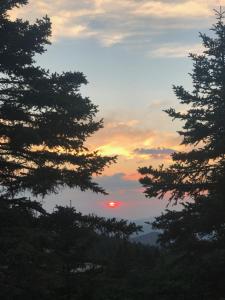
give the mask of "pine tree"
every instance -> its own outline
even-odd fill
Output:
[[[95,122],[95,116],[98,111],[98,107],[92,103],[88,97],[83,97],[80,93],[80,87],[87,84],[87,79],[82,73],[78,72],[51,73],[35,64],[35,55],[44,53],[48,44],[51,33],[51,24],[48,16],[38,20],[33,24],[19,19],[12,21],[7,13],[13,8],[27,4],[28,0],[1,0],[0,5],[0,183],[3,194],[7,194],[13,197],[18,193],[25,190],[29,190],[35,195],[44,195],[51,192],[56,192],[59,186],[78,187],[82,190],[90,189],[95,192],[104,193],[104,190],[92,181],[92,175],[101,173],[104,167],[115,161],[113,157],[100,156],[97,151],[91,152],[85,146],[86,139],[103,126],[102,120]]]
[[[217,23],[211,28],[215,36],[211,37],[204,34],[200,34],[205,49],[202,55],[189,54],[193,61],[193,70],[191,74],[193,82],[193,92],[188,92],[181,86],[174,86],[174,91],[181,104],[186,104],[188,108],[186,113],[177,112],[171,108],[166,111],[171,118],[184,121],[183,129],[178,133],[183,137],[182,144],[191,146],[192,150],[185,152],[179,152],[172,154],[173,163],[167,168],[161,166],[157,169],[150,167],[140,168],[140,173],[145,176],[140,180],[144,187],[146,196],[162,198],[168,193],[173,204],[179,202],[184,206],[181,210],[168,210],[155,220],[153,227],[162,231],[159,240],[164,251],[164,259],[159,267],[160,275],[157,280],[161,282],[164,290],[165,299],[171,299],[169,295],[173,295],[172,299],[203,299],[207,300],[218,299],[223,299],[225,294],[225,203],[225,81],[225,36],[224,13],[221,8],[220,11],[216,11]]]
[[[224,12],[217,12],[217,22],[212,28],[214,35],[212,38],[204,34],[200,34],[205,49],[202,55],[189,54],[193,61],[193,70],[191,74],[193,85],[193,92],[186,91],[182,86],[174,86],[174,91],[181,104],[186,104],[188,108],[186,113],[178,112],[172,108],[166,110],[167,114],[174,119],[184,121],[183,130],[179,131],[180,136],[183,138],[182,145],[191,146],[192,150],[188,152],[177,152],[172,154],[173,163],[168,167],[160,166],[157,170],[150,166],[138,169],[144,177],[140,181],[146,189],[145,190],[146,197],[163,197],[166,193],[170,192],[170,199],[176,201],[183,199],[188,196],[194,198],[199,195],[214,194],[224,195],[225,189],[225,87],[225,26],[223,22],[223,18]]]

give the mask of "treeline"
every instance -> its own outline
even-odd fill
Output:
[[[180,218],[180,212],[172,213],[177,216],[172,222],[164,217],[159,221],[168,225],[161,237],[161,247],[152,247],[130,242],[129,236],[140,231],[140,227],[123,220],[119,221],[79,213],[72,207],[56,207],[52,213],[46,212],[39,203],[22,198],[15,200],[0,198],[0,298],[8,300],[16,299],[24,299],[61,300],[65,299],[92,300],[143,300],[151,299],[156,300],[205,299],[210,300],[221,299],[225,292],[224,280],[225,276],[225,258],[224,236],[220,236],[222,241],[197,239],[193,234],[193,230],[185,224],[194,224],[189,222],[180,224],[187,221]],[[169,244],[173,238],[174,242]]]
[[[70,299],[147,299],[148,294],[147,289],[147,280],[159,258],[159,249],[129,243],[129,235],[139,231],[140,227],[123,220],[119,221],[97,217],[92,215],[85,216],[77,212],[71,207],[56,207],[52,213],[47,213],[40,204],[23,198],[12,200],[1,198],[0,207],[0,299],[41,299],[45,300]]]

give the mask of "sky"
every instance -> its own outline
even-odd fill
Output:
[[[97,119],[104,118],[104,127],[86,142],[90,150],[98,150],[105,155],[118,155],[117,163],[106,169],[96,180],[110,194],[106,196],[75,190],[64,189],[57,195],[48,196],[43,201],[46,208],[52,210],[56,204],[69,205],[70,201],[77,210],[86,213],[92,213],[108,217],[126,218],[130,220],[152,218],[162,213],[168,203],[167,199],[162,200],[145,198],[142,187],[138,181],[139,175],[137,171],[138,167],[171,163],[170,153],[179,150],[185,150],[180,144],[181,140],[176,131],[183,125],[171,120],[162,110],[171,107],[182,110],[186,109],[180,106],[172,90],[172,85],[182,85],[188,89],[192,88],[189,74],[192,69],[192,63],[188,56],[190,52],[201,53],[202,49],[199,32],[213,34],[208,30],[215,21],[213,9],[217,9],[225,4],[225,0],[121,0],[30,0],[27,6],[13,11],[10,16],[28,19],[32,21],[47,14],[51,18],[52,28],[51,46],[47,47],[47,51],[44,55],[37,57],[37,63],[53,72],[72,71],[82,71],[87,77],[89,84],[81,88],[82,94],[89,97],[99,108]],[[110,208],[106,205],[110,201],[118,202],[118,206]]]

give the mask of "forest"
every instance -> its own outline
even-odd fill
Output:
[[[85,144],[86,140],[104,127],[103,120],[95,121],[100,108],[80,92],[81,87],[87,84],[86,76],[81,72],[52,73],[36,64],[36,55],[43,55],[50,43],[52,21],[47,15],[33,23],[21,19],[11,20],[9,13],[15,7],[22,9],[28,4],[28,0],[0,0],[0,6],[0,278],[0,299],[5,300],[146,300],[225,300],[225,26],[223,9],[216,11],[215,23],[211,28],[210,35],[199,34],[204,50],[202,54],[190,54],[193,66],[191,75],[193,90],[189,91],[182,86],[173,86],[177,101],[186,108],[180,112],[170,108],[165,111],[172,119],[181,120],[184,127],[178,133],[182,139],[182,145],[190,146],[188,151],[177,151],[172,154],[172,163],[167,167],[162,165],[157,168],[151,166],[139,167],[140,183],[147,198],[167,198],[170,205],[161,216],[156,216],[151,226],[160,233],[157,245],[145,245],[133,242],[131,237],[142,230],[141,226],[123,219],[99,217],[93,214],[86,215],[79,212],[72,206],[56,206],[52,212],[46,210],[37,198],[53,194],[66,187],[107,195],[106,190],[95,181],[96,175],[101,175],[106,167],[116,163],[118,157],[104,155],[88,149]],[[175,209],[179,203],[182,209]]]

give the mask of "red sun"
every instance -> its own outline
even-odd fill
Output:
[[[115,208],[119,206],[121,204],[119,202],[111,201],[107,203],[107,206],[110,208]]]

